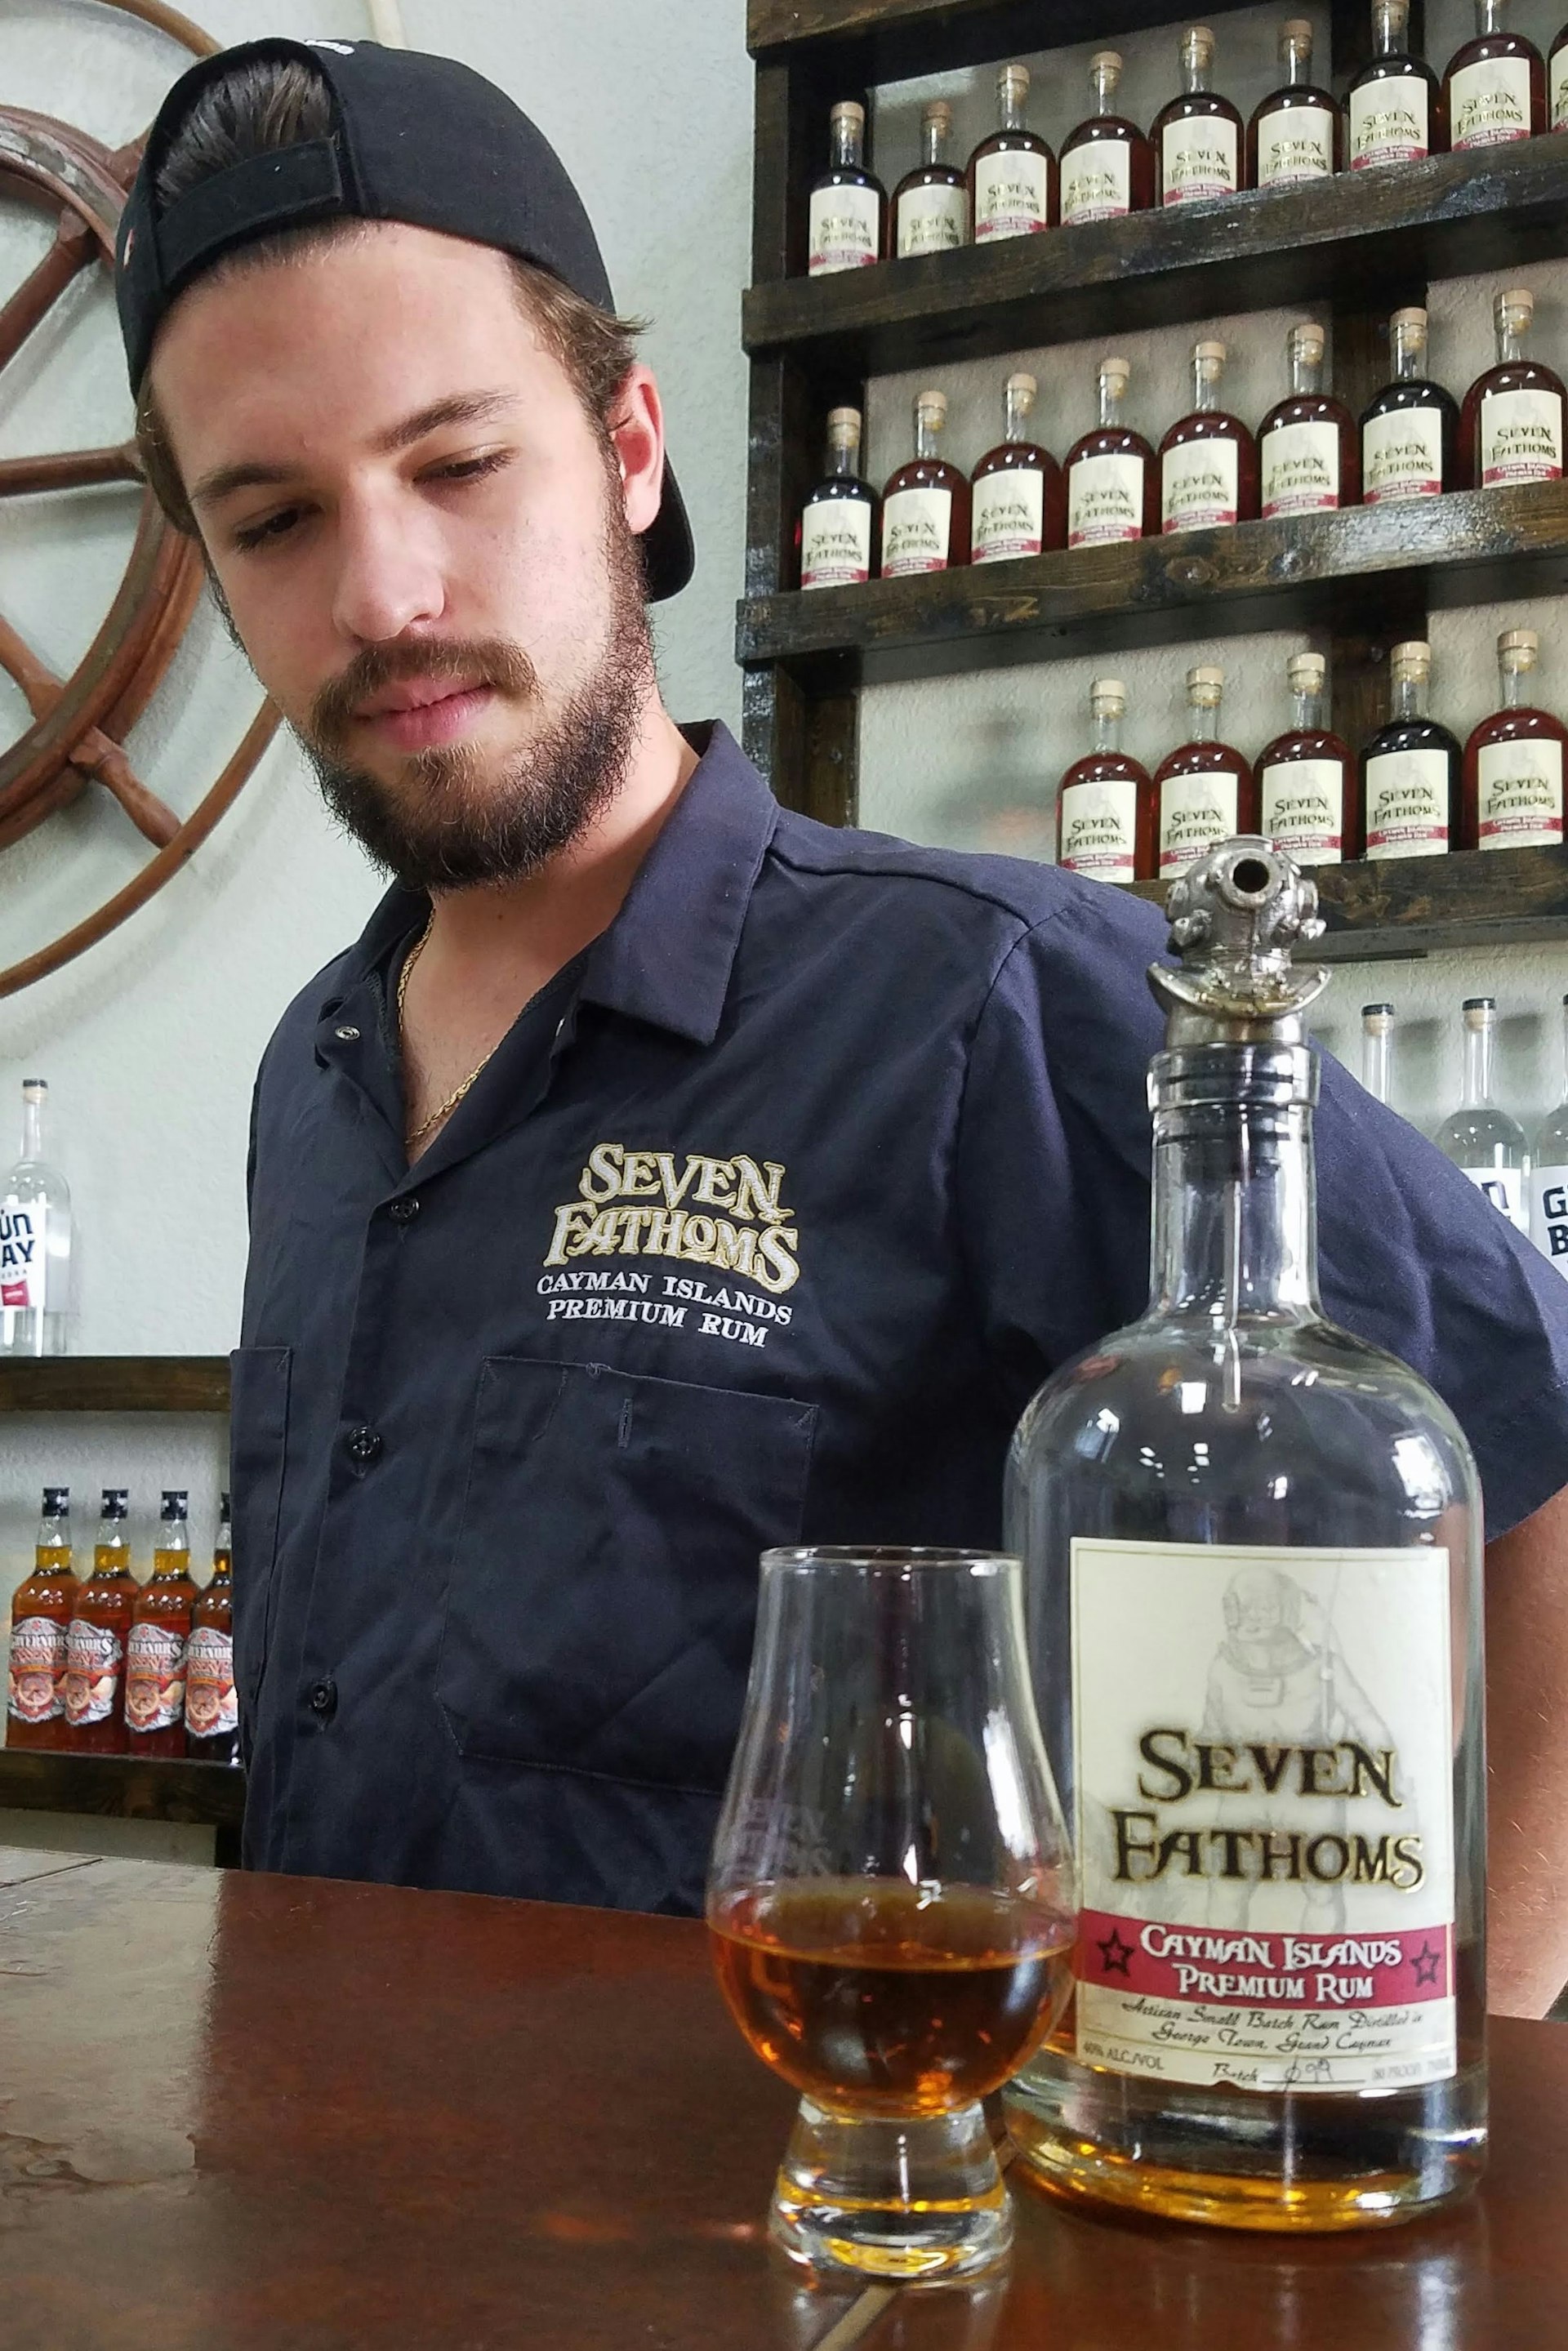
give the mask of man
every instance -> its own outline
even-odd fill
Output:
[[[660,703],[642,602],[684,584],[693,550],[665,455],[658,388],[617,320],[591,230],[559,161],[499,91],[452,62],[351,44],[276,40],[198,65],[160,111],[121,236],[120,298],[143,455],[168,509],[198,535],[232,627],[315,763],[328,804],[396,879],[365,932],[287,1011],[260,1069],[253,1123],[251,1255],[233,1397],[237,1627],[253,1865],[659,1908],[695,1908],[745,1685],[758,1551],[779,1541],[995,1541],[1006,1439],[1040,1378],[1145,1303],[1150,1146],[1143,1074],[1158,1029],[1142,975],[1164,932],[1152,910],[1047,868],[929,853],[783,814],[721,727],[679,732]],[[1568,1513],[1568,1305],[1557,1279],[1445,1162],[1331,1068],[1320,1132],[1327,1308],[1431,1375],[1480,1456],[1490,1509],[1496,1766],[1494,1996],[1538,2011],[1568,1972],[1559,1883],[1568,1788],[1556,1694],[1568,1674],[1568,1602],[1557,1564]]]

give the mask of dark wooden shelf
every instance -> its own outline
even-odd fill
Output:
[[[47,1413],[68,1411],[99,1413],[142,1412],[223,1413],[229,1409],[230,1368],[227,1357],[129,1356],[68,1356],[53,1358],[0,1360],[0,1412]]]
[[[760,64],[785,63],[815,50],[830,60],[837,51],[853,53],[869,81],[887,81],[1064,47],[1090,37],[1107,37],[1105,0],[1052,0],[1048,12],[1036,0],[748,0],[747,47]],[[1149,27],[1175,24],[1170,0],[1116,0],[1114,18],[1118,37]],[[1224,14],[1253,0],[1213,0],[1206,14]]]
[[[1329,963],[1417,957],[1447,948],[1483,951],[1490,947],[1568,938],[1568,849],[1546,849],[1456,852],[1435,858],[1357,862],[1312,869],[1328,932],[1300,959]],[[1136,894],[1164,904],[1169,883],[1134,884]]]
[[[221,1865],[237,1865],[239,1832],[245,1803],[245,1773],[236,1766],[183,1760],[69,1754],[0,1748],[0,1807],[92,1816],[111,1816],[213,1826],[217,1832],[216,1856]]]

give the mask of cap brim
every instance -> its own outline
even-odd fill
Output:
[[[666,457],[664,471],[661,506],[655,519],[642,535],[648,601],[660,601],[674,596],[687,585],[695,569],[695,544],[685,504],[672,466]]]

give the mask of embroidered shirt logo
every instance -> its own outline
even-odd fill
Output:
[[[781,1201],[786,1167],[741,1155],[726,1158],[687,1153],[679,1165],[674,1153],[630,1149],[620,1143],[601,1143],[593,1148],[579,1181],[578,1196],[558,1206],[546,1266],[567,1266],[584,1259],[655,1259],[708,1267],[738,1276],[777,1297],[791,1289],[800,1278],[799,1238],[793,1210]]]

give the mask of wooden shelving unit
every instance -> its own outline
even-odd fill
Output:
[[[0,1413],[226,1413],[229,1407],[230,1373],[227,1357],[114,1357],[68,1356],[56,1358],[0,1360]]]
[[[30,1811],[119,1817],[211,1826],[215,1830],[214,1857],[219,1866],[237,1866],[245,1796],[245,1773],[236,1766],[179,1760],[53,1753],[0,1748],[0,1807]]]

